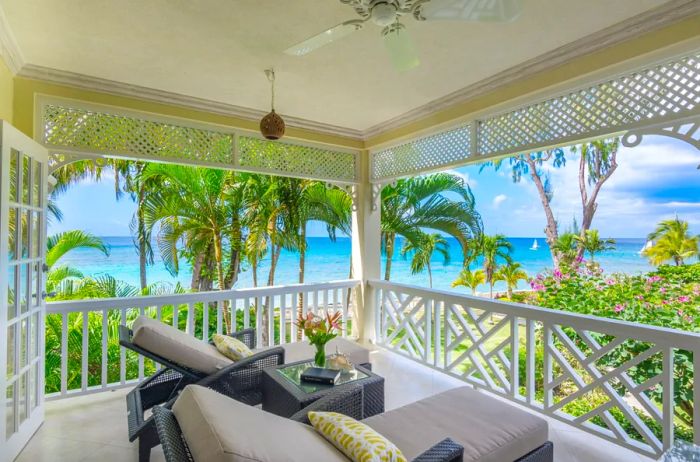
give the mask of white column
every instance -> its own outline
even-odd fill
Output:
[[[354,328],[354,333],[359,336],[360,340],[372,342],[376,339],[375,326],[375,301],[373,291],[367,284],[367,280],[380,278],[381,239],[380,224],[380,203],[376,203],[378,209],[373,211],[372,186],[369,182],[369,173],[370,165],[368,151],[362,151],[360,158],[361,183],[357,185],[357,190],[355,196],[355,207],[352,218],[352,261],[354,278],[362,280],[362,284],[357,297],[357,304],[356,309],[358,318]]]

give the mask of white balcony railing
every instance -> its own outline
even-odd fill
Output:
[[[455,377],[646,455],[658,456],[673,443],[675,433],[700,443],[700,412],[697,405],[700,394],[700,385],[695,384],[693,370],[700,370],[700,334],[540,308],[374,280],[369,282],[376,295],[376,324],[378,344]]]
[[[211,334],[224,332],[226,323],[225,310],[231,320],[232,331],[255,326],[258,346],[274,345],[297,341],[298,332],[295,323],[298,312],[340,311],[346,326],[351,327],[353,311],[353,291],[361,283],[355,279],[315,284],[302,284],[157,296],[54,302],[47,304],[46,330],[46,398],[53,399],[95,392],[122,387],[143,379],[159,367],[151,361],[118,346],[118,325],[130,325],[138,315],[147,315],[171,324],[201,339],[209,339]],[[348,335],[349,328],[343,332]]]

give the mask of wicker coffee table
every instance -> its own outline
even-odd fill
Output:
[[[262,409],[280,416],[289,417],[322,397],[332,390],[358,384],[362,385],[364,389],[364,414],[365,418],[384,412],[384,378],[377,375],[362,366],[355,366],[354,370],[341,376],[338,382],[334,385],[328,385],[305,382],[300,381],[300,374],[306,369],[313,366],[313,361],[308,360],[267,368],[263,372],[261,380],[263,398],[262,403]]]

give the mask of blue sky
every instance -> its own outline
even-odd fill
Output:
[[[634,148],[621,148],[618,158],[619,168],[601,190],[598,201],[599,205],[593,225],[606,237],[642,237],[648,234],[658,221],[678,215],[681,219],[689,221],[693,233],[700,233],[700,172],[697,168],[700,163],[700,152],[686,143],[666,137],[647,137],[643,143]],[[498,173],[489,167],[480,173],[478,166],[460,168],[452,171],[464,177],[471,187],[488,233],[501,233],[514,237],[542,237],[545,221],[538,195],[532,182],[526,177],[517,185],[512,182],[509,168],[505,165]],[[64,214],[64,222],[50,224],[50,233],[74,229],[81,229],[102,236],[125,236],[130,234],[129,226],[134,210],[134,203],[125,195],[119,202],[114,198],[113,179],[106,175],[100,183],[87,181],[75,186],[58,198],[57,203]],[[554,190],[553,210],[562,227],[570,225],[574,217],[580,220],[581,206],[577,183],[577,163],[569,161],[563,169],[549,169]],[[314,223],[309,231],[310,235],[325,236],[325,227]]]

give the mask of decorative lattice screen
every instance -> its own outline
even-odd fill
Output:
[[[86,150],[96,153],[118,154],[153,159],[181,160],[190,163],[202,162],[212,166],[218,164],[229,166],[233,164],[233,134],[181,126],[146,120],[139,118],[52,105],[47,105],[44,109],[44,129],[43,142],[50,148]]]
[[[356,155],[352,153],[332,151],[320,148],[292,144],[281,142],[271,142],[252,137],[240,136],[238,140],[238,166],[244,169],[289,175],[353,182],[356,178]]]
[[[480,121],[478,142],[479,152],[485,155],[517,152],[518,150],[556,143],[560,140],[575,137],[585,138],[602,131],[615,132],[643,122],[667,117],[674,114],[684,113],[700,105],[700,53],[673,62],[627,75],[574,92]]]
[[[141,159],[163,160],[198,165],[241,169],[265,173],[349,182],[356,182],[356,154],[349,152],[339,152],[325,149],[282,142],[273,142],[248,136],[236,136],[230,132],[203,129],[147,120],[136,116],[115,114],[50,104],[43,107],[43,143],[55,152],[52,156],[52,163],[57,167],[75,159],[61,151],[119,155]],[[238,157],[233,150],[235,141],[238,143]]]
[[[476,125],[472,133],[463,126],[372,153],[372,181],[378,181],[433,170],[453,165],[481,161],[477,157],[486,158],[530,152],[552,146],[562,146],[585,138],[600,137],[662,123],[670,123],[698,114],[700,107],[700,51],[685,57],[634,72],[569,93],[510,111],[472,121]],[[470,146],[476,146],[474,153]]]
[[[388,149],[374,153],[372,159],[372,179],[396,177],[409,174],[413,172],[432,169],[441,166],[448,165],[469,157],[471,149],[471,125],[465,125],[442,133],[423,138]]]

